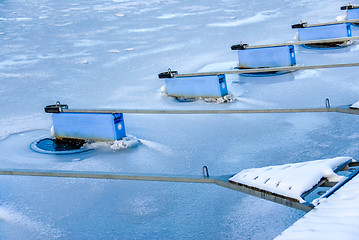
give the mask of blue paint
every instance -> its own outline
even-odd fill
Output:
[[[359,19],[359,8],[351,8],[353,9],[348,9],[347,12],[347,18],[348,20]]]
[[[219,75],[198,76],[184,77],[178,77],[174,76],[173,78],[166,78],[165,80],[167,93],[169,96],[180,97],[221,97],[228,94],[226,79],[224,74]]]
[[[255,68],[272,67],[276,67],[291,66],[296,64],[296,60],[295,53],[293,44],[288,46],[267,47],[263,48],[253,48],[238,50],[239,68]]]
[[[54,134],[56,138],[69,138],[91,140],[107,141],[111,141],[118,140],[126,136],[124,121],[122,113],[115,114],[101,113],[55,113],[52,115],[54,130]]]
[[[298,36],[300,41],[313,40],[325,39],[338,38],[351,37],[352,35],[351,28],[351,24],[349,23],[343,23],[341,24],[333,24],[321,26],[317,26],[298,28]]]

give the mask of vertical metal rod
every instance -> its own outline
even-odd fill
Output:
[[[328,98],[326,98],[325,102],[326,108],[330,108],[330,102]]]
[[[209,174],[207,166],[203,166],[202,172],[203,174],[203,178],[209,178]]]

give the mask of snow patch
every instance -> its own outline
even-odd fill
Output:
[[[137,53],[133,51],[135,49],[133,48],[129,48],[125,49],[125,51],[132,52],[131,54],[125,56],[121,56],[116,59],[116,60],[109,63],[104,64],[104,67],[110,67],[117,66],[118,63],[137,57],[142,57],[150,55],[157,54],[164,52],[172,51],[174,50],[178,50],[185,47],[187,45],[185,44],[173,44],[159,48],[152,49],[147,51],[143,51],[137,52]],[[192,44],[192,42],[191,42],[187,44]],[[0,66],[1,68],[1,64]]]
[[[144,145],[150,148],[165,154],[168,155],[172,155],[173,153],[172,149],[166,146],[159,143],[158,143],[151,141],[142,139],[138,140]]]
[[[225,103],[231,103],[237,100],[237,98],[232,94],[230,93],[226,95],[221,97],[174,97],[180,102],[191,102],[199,100],[202,100],[209,103],[218,103],[216,104]],[[162,86],[160,94],[168,97],[167,91],[165,86]]]
[[[247,104],[255,106],[268,107],[272,107],[274,104],[267,102],[254,99],[242,97],[237,97],[236,100]]]
[[[136,216],[145,216],[152,215],[158,212],[158,210],[159,210],[157,206],[158,202],[155,198],[151,197],[146,197],[140,196],[142,197],[137,197],[131,201],[131,206],[132,204],[133,211]]]
[[[0,129],[0,140],[2,140],[9,136],[9,135],[38,129],[43,129],[51,126],[51,119],[48,119],[52,116],[43,114],[38,114],[40,115],[31,115],[27,116],[17,117],[0,118],[0,126],[2,126]]]
[[[38,62],[38,59],[32,56],[18,55],[19,56],[15,56],[10,59],[0,62],[0,69],[4,69],[10,66],[13,67],[19,67],[21,66],[34,64]]]
[[[74,43],[75,48],[76,47],[89,47],[96,46],[106,43],[104,42],[99,40],[83,39],[79,41],[80,42]]]
[[[236,97],[232,94],[228,94],[226,95],[221,97],[215,98],[197,98],[200,100],[204,100],[205,102],[216,103],[230,103],[236,101]]]
[[[219,71],[224,70],[222,71],[230,70],[234,70],[234,67],[239,63],[236,61],[232,61],[228,62],[218,62],[206,65],[197,71],[200,72],[206,72]]]
[[[318,70],[305,70],[303,71],[297,72],[295,76],[295,78],[299,80],[300,79],[307,79],[316,77],[320,75],[320,71]]]
[[[359,45],[354,45],[356,46],[351,47],[349,51],[351,52],[356,51],[358,51],[359,49]]]
[[[336,21],[343,21],[347,20],[347,19],[346,15],[340,15],[336,17]]]
[[[208,27],[235,27],[248,24],[260,22],[264,21],[271,18],[277,17],[280,14],[276,11],[262,11],[264,12],[260,12],[253,16],[248,18],[242,19],[236,21],[221,23],[215,23],[207,24]]]
[[[112,49],[107,51],[109,53],[120,53],[121,51],[116,49]]]
[[[130,29],[128,30],[129,32],[138,33],[150,32],[154,32],[159,31],[163,29],[168,28],[175,26],[176,25],[163,25],[163,26],[148,28],[134,29]]]
[[[173,14],[164,14],[160,16],[156,17],[159,19],[169,19],[179,17],[183,17],[191,15],[195,15],[195,13],[175,13]]]
[[[47,224],[33,220],[30,218],[9,207],[0,206],[0,220],[13,224],[16,224],[25,229],[31,232],[44,237],[53,239],[62,237],[62,233],[58,230],[53,228]]]

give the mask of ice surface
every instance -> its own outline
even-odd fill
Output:
[[[289,27],[303,19],[311,23],[335,21],[335,17],[343,13],[339,8],[348,2],[303,0],[299,1],[237,1],[233,0],[205,1],[149,0],[79,1],[75,2],[31,0],[0,1],[0,79],[0,168],[19,168],[133,173],[201,175],[203,166],[207,165],[211,175],[230,174],[244,169],[329,158],[340,155],[358,158],[358,141],[357,116],[326,113],[320,114],[187,115],[125,114],[126,131],[142,141],[137,147],[115,150],[106,147],[78,155],[57,156],[34,153],[29,147],[34,140],[50,135],[51,117],[43,112],[43,107],[59,100],[73,108],[194,109],[234,109],[316,107],[325,106],[325,99],[329,98],[332,105],[346,105],[358,101],[357,68],[308,70],[272,77],[227,76],[228,90],[237,98],[235,102],[220,104],[202,101],[180,103],[176,100],[163,95],[159,89],[165,84],[156,75],[170,68],[182,73],[212,70],[230,69],[236,66],[237,53],[229,48],[242,41],[251,45],[292,41],[295,31]],[[27,219],[44,230],[42,235],[33,227],[25,228],[23,223],[0,220],[0,239],[51,239],[61,233],[61,239],[205,239],[272,239],[302,216],[302,212],[222,188],[207,185],[76,179],[0,176],[0,206]],[[341,49],[308,49],[296,47],[297,64],[309,65],[356,62],[359,48],[357,44]],[[353,35],[358,36],[359,28],[353,27]]]
[[[349,157],[338,157],[331,159],[326,159],[313,161],[275,166],[270,166],[262,168],[247,169],[242,171],[231,178],[230,181],[263,190],[298,200],[300,202],[306,202],[302,198],[302,194],[311,189],[323,178],[325,178],[329,181],[336,182],[340,181],[343,177],[336,174],[334,171],[340,165],[351,162],[353,159]]]

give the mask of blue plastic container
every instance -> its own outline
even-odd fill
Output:
[[[359,19],[359,6],[354,6],[356,5],[349,4],[349,5],[341,7],[341,10],[346,10],[346,19],[349,20]]]
[[[192,98],[197,97],[221,97],[228,94],[226,79],[224,74],[219,75],[196,76],[186,77],[177,77],[175,76],[170,78],[166,78],[165,81],[167,93],[169,96],[180,97]]]
[[[115,114],[107,113],[61,113],[53,113],[52,117],[53,121],[54,131],[54,137],[61,139],[65,138],[76,139],[93,140],[100,141],[111,141],[118,140],[126,136],[124,121],[122,113]]]
[[[359,7],[355,8],[349,9],[347,11],[347,18],[348,20],[359,19]]]
[[[296,64],[296,61],[294,48],[293,44],[288,46],[265,47],[263,48],[253,48],[238,50],[239,68],[254,68],[275,67],[292,66]]]
[[[299,41],[314,40],[325,39],[338,38],[351,37],[352,35],[351,28],[351,24],[349,23],[342,23],[338,24],[334,24],[318,26],[305,26],[301,28],[298,28],[298,35]]]

